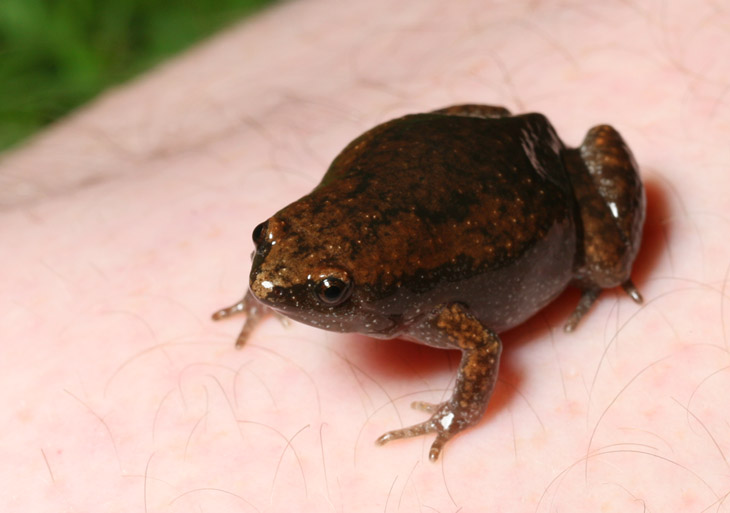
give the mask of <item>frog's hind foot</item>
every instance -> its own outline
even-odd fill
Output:
[[[582,294],[575,309],[564,326],[564,331],[571,332],[575,329],[582,318],[589,310],[600,294],[602,290],[601,288],[591,288],[582,290]],[[632,300],[638,304],[643,303],[643,298],[631,279],[626,279],[621,285],[623,289]]]

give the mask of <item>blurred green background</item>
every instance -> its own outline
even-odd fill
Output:
[[[0,151],[10,148],[34,132],[92,98],[106,87],[126,80],[220,29],[276,0],[0,0]]]

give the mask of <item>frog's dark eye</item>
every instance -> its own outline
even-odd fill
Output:
[[[327,305],[332,306],[340,304],[347,300],[351,292],[351,281],[345,281],[336,277],[330,276],[323,279],[317,283],[315,291],[318,299],[323,303]]]
[[[268,220],[259,224],[255,227],[253,231],[252,236],[253,241],[256,246],[260,245],[263,242],[267,232],[268,224]]]

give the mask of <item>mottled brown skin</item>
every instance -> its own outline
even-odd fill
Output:
[[[577,308],[565,326],[570,332],[603,289],[621,285],[638,303],[642,299],[630,280],[630,269],[639,247],[645,208],[644,192],[632,155],[618,133],[608,125],[592,128],[579,149],[566,149],[545,117],[539,114],[512,115],[504,108],[478,105],[459,105],[428,113],[407,116],[379,125],[350,143],[335,160],[319,185],[309,194],[282,209],[254,230],[255,247],[248,294],[238,303],[213,315],[217,319],[241,312],[248,316],[236,346],[241,346],[264,314],[272,310],[298,321],[332,331],[357,332],[380,338],[400,337],[437,347],[461,349],[462,359],[453,396],[442,404],[413,403],[431,414],[429,421],[384,434],[378,443],[428,433],[437,434],[428,457],[435,461],[447,439],[481,419],[496,383],[502,343],[497,333],[523,322],[550,302],[571,283],[584,291]]]

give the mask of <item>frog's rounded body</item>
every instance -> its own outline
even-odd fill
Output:
[[[311,193],[276,213],[253,232],[256,245],[250,277],[250,292],[242,302],[218,315],[257,308],[255,300],[296,320],[333,331],[358,332],[381,338],[402,337],[434,346],[460,348],[464,354],[453,397],[439,406],[423,406],[434,415],[423,424],[383,435],[381,442],[431,431],[438,433],[430,455],[436,458],[444,441],[481,417],[496,380],[501,343],[497,333],[523,322],[560,294],[571,281],[583,290],[581,302],[565,328],[572,329],[602,289],[622,285],[637,300],[641,300],[629,277],[639,244],[644,216],[644,193],[630,152],[616,131],[606,125],[592,128],[580,149],[566,149],[545,117],[537,113],[513,116],[499,107],[461,105],[426,114],[411,115],[379,125],[350,143],[336,158],[320,184]],[[239,342],[249,333],[257,316],[250,315]]]

